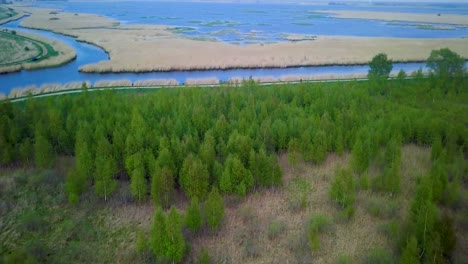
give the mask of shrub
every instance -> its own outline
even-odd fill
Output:
[[[244,225],[249,224],[253,222],[255,218],[255,214],[253,208],[249,206],[244,206],[239,209],[239,214],[244,224]]]
[[[146,251],[147,247],[147,240],[143,231],[142,230],[138,230],[137,232],[136,243],[135,248],[137,253],[141,254]]]
[[[191,200],[190,206],[187,208],[186,215],[186,222],[185,220],[186,225],[192,233],[196,233],[199,231],[203,224],[202,220],[202,216],[199,203],[197,198],[196,197]]]
[[[379,231],[389,238],[390,240],[394,241],[398,239],[399,238],[400,226],[399,220],[393,220],[389,222],[381,225],[379,227]]]
[[[211,262],[211,260],[207,250],[205,249],[207,248],[202,248],[197,258],[195,263],[198,264],[210,264]]]
[[[396,216],[397,216],[399,207],[396,201],[385,199],[379,197],[376,197],[372,198],[368,201],[367,208],[370,214],[375,217],[384,218],[392,218]]]
[[[368,175],[365,173],[366,174],[362,174],[359,178],[359,189],[364,190],[368,190],[370,186],[369,179]]]
[[[349,206],[354,204],[355,197],[354,190],[355,192],[354,181],[353,176],[349,170],[342,169],[338,169],[335,173],[334,177],[332,181],[331,186],[329,193],[330,197],[338,203],[343,209]]]
[[[205,204],[205,211],[206,221],[208,225],[212,230],[216,230],[219,228],[224,217],[224,202],[216,187],[214,187],[208,196],[208,198]]]
[[[392,264],[395,262],[392,253],[387,250],[379,248],[375,248],[377,249],[372,249],[367,257],[365,258],[364,263],[367,264]]]
[[[355,211],[355,207],[351,205],[346,206],[343,210],[339,211],[335,217],[336,221],[343,223],[349,221],[354,215]]]
[[[336,264],[349,264],[353,263],[352,258],[350,256],[346,255],[339,255],[336,260]]]
[[[314,214],[316,215],[312,215],[308,223],[307,229],[308,243],[311,250],[314,251],[318,250],[320,246],[320,239],[319,235],[331,224],[330,219],[324,215],[320,214]]]
[[[408,242],[401,256],[400,263],[403,264],[416,264],[420,263],[419,258],[418,246],[416,238],[413,235]]]
[[[40,215],[36,212],[29,212],[24,214],[21,218],[21,223],[24,229],[29,232],[38,232],[43,231],[46,227],[47,229],[47,221]]]
[[[300,209],[304,209],[307,207],[308,203],[308,195],[312,190],[310,183],[305,180],[306,179],[299,178],[295,178],[290,181],[290,182],[288,186],[288,190],[290,193],[289,208],[293,211],[299,211]]]
[[[276,238],[282,234],[286,229],[286,225],[284,222],[276,220],[274,220],[268,225],[267,235],[270,240],[272,240]]]

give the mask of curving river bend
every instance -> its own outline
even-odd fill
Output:
[[[146,73],[106,73],[102,74],[96,73],[84,73],[77,71],[81,66],[109,59],[107,54],[101,49],[92,45],[80,42],[73,38],[47,31],[29,29],[20,27],[21,20],[16,20],[1,26],[10,30],[21,31],[40,35],[47,38],[59,40],[67,44],[75,49],[77,56],[76,60],[70,62],[64,65],[54,68],[41,69],[28,71],[25,70],[18,72],[0,75],[0,93],[8,94],[13,88],[34,85],[38,87],[44,84],[58,83],[62,84],[70,82],[80,81],[90,81],[93,85],[96,81],[103,80],[127,80],[134,82],[138,80],[159,79],[175,79],[180,83],[185,83],[188,78],[206,78],[215,77],[222,81],[226,81],[233,77],[254,77],[269,76],[278,77],[290,75],[337,75],[366,73],[368,70],[368,65],[330,66],[298,67],[290,68],[256,69],[238,69],[226,70],[192,71],[156,72]],[[420,69],[425,69],[425,63],[394,63],[393,72],[397,72],[403,70],[408,73]]]

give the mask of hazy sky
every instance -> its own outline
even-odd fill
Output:
[[[399,3],[409,3],[413,2],[418,3],[425,3],[423,2],[432,3],[436,2],[441,3],[468,3],[468,0],[408,0],[351,0],[180,0],[182,1],[205,2],[224,2],[247,3],[256,3],[254,2],[261,3],[305,3],[303,4],[312,3],[310,4],[317,3],[340,2],[362,2],[366,3],[371,2],[376,2]],[[172,1],[170,0],[161,0],[164,1]]]

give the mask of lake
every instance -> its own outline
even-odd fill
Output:
[[[429,30],[418,27],[421,23],[391,22],[356,19],[338,19],[316,11],[323,10],[357,10],[426,13],[468,14],[468,4],[405,4],[397,6],[367,5],[336,6],[286,5],[199,3],[149,2],[96,2],[90,3],[82,2],[43,1],[32,4],[37,7],[57,8],[67,12],[82,13],[97,13],[117,20],[124,24],[161,24],[175,26],[177,33],[193,38],[227,42],[240,45],[284,41],[287,34],[315,35],[343,35],[352,36],[434,38],[463,37],[468,36],[468,28],[451,25],[441,25],[451,27],[451,30]],[[151,79],[175,79],[181,83],[185,82],[187,78],[199,78],[216,77],[223,82],[233,77],[268,76],[278,77],[288,75],[354,74],[367,72],[368,67],[364,65],[305,67],[274,69],[249,69],[206,71],[185,71],[142,73],[123,73],[93,74],[77,72],[80,66],[108,59],[107,54],[101,49],[91,45],[78,42],[73,38],[45,31],[19,28],[19,20],[1,26],[11,29],[34,33],[64,42],[76,50],[77,59],[60,67],[0,75],[0,92],[7,94],[12,88],[33,85],[39,86],[48,83],[64,83],[74,81],[89,81],[93,83],[99,80],[119,80],[124,79],[132,81]],[[404,70],[410,72],[424,67],[425,63],[405,63],[394,65],[394,71]]]

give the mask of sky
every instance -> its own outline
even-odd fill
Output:
[[[205,2],[224,2],[247,3],[256,3],[254,2],[261,3],[305,3],[303,4],[310,3],[312,4],[315,3],[342,2],[361,2],[365,3],[372,2],[400,3],[412,3],[410,2],[419,3],[467,3],[468,5],[468,0],[408,0],[351,0],[180,0],[182,1]],[[167,0],[165,1],[171,1]]]

